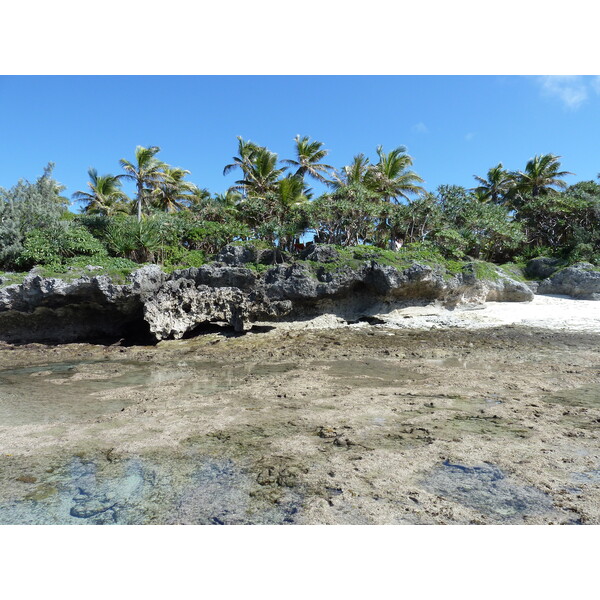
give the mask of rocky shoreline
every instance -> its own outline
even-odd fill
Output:
[[[527,284],[512,279],[499,269],[492,280],[479,278],[468,264],[459,273],[451,274],[443,269],[415,262],[402,270],[370,259],[353,266],[334,264],[336,250],[329,247],[317,247],[302,261],[265,265],[262,273],[252,268],[257,258],[245,247],[228,246],[222,251],[213,263],[166,274],[157,265],[147,265],[132,273],[127,284],[116,284],[106,275],[89,274],[71,281],[40,276],[34,268],[23,281],[0,289],[0,340],[12,343],[93,341],[102,338],[144,337],[150,340],[177,339],[190,334],[197,328],[210,323],[231,327],[237,332],[249,330],[255,322],[303,319],[327,313],[354,320],[371,315],[373,306],[384,304],[391,310],[401,305],[437,301],[448,307],[491,300],[525,302],[534,298]]]
[[[536,259],[527,266],[531,274],[550,275],[537,283],[514,280],[503,268],[487,264],[482,275],[477,262],[465,263],[459,272],[449,272],[444,266],[412,263],[401,269],[374,259],[340,265],[335,247],[315,246],[302,260],[273,264],[279,258],[270,251],[262,251],[262,258],[253,247],[227,246],[216,257],[215,262],[199,267],[165,273],[157,265],[146,265],[131,274],[127,283],[115,283],[108,275],[95,275],[91,265],[89,274],[70,281],[40,275],[34,268],[21,283],[0,288],[0,340],[11,343],[63,343],[67,342],[130,339],[151,343],[166,339],[179,339],[193,334],[210,324],[234,328],[235,332],[249,331],[255,323],[301,320],[327,314],[354,321],[413,305],[437,303],[447,308],[495,302],[530,302],[535,294],[566,294],[577,298],[600,299],[600,272],[584,262],[561,270],[547,259]]]

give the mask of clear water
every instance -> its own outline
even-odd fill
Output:
[[[485,464],[474,466],[455,464],[445,461],[442,465],[431,473],[423,483],[428,490],[501,521],[520,520],[523,516],[551,512],[553,508],[553,504],[549,496],[533,487],[521,485],[505,475],[503,471],[493,464]]]
[[[23,497],[0,504],[0,524],[210,524],[278,524],[293,523],[301,505],[301,497],[297,491],[289,491],[277,503],[254,501],[251,492],[258,486],[250,474],[228,459],[209,457],[134,457],[108,465],[105,460],[74,457],[41,480],[29,485],[31,491]]]

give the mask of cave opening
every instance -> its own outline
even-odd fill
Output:
[[[254,334],[261,333],[265,333],[274,329],[274,326],[260,325],[252,325],[251,330],[241,331],[236,331],[234,327],[224,322],[205,322],[200,323],[193,328],[187,331],[182,337],[182,339],[189,339],[208,334],[215,334],[227,338],[235,338],[244,336],[250,333]]]

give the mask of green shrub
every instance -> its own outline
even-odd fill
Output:
[[[161,234],[159,222],[152,218],[146,218],[139,222],[134,216],[114,218],[109,224],[106,233],[106,242],[110,252],[115,256],[129,259],[138,263],[153,262],[156,254],[161,250]]]
[[[193,267],[199,267],[207,263],[207,259],[205,253],[200,250],[187,250],[179,246],[172,247],[164,262],[164,269],[169,272],[175,270]]]
[[[589,262],[596,265],[600,265],[600,252],[593,244],[585,243],[579,243],[569,253],[567,257],[569,264],[572,264],[578,262]]]
[[[82,255],[89,256],[106,256],[107,252],[103,245],[84,228],[80,226],[68,226],[64,223],[51,228],[43,229],[36,228],[30,231],[25,235],[22,252],[16,261],[21,268],[30,268],[36,265],[43,265],[57,267],[66,258]]]
[[[20,256],[24,250],[25,237],[35,230],[53,230],[59,227],[60,221],[68,217],[67,210],[68,200],[59,195],[64,188],[52,177],[53,164],[49,164],[44,170],[44,174],[33,183],[23,180],[19,181],[16,185],[9,189],[0,188],[0,267],[7,268],[19,267],[31,259]],[[32,240],[30,253],[37,254],[41,252],[37,243]],[[41,256],[46,260],[52,260],[49,255],[42,252]]]
[[[208,255],[217,253],[224,246],[241,238],[246,238],[250,237],[251,233],[250,229],[246,226],[237,222],[227,222],[223,223],[208,221],[199,221],[190,225],[183,233],[183,244],[191,250],[202,250]]]
[[[61,262],[61,257],[58,246],[54,242],[55,237],[47,230],[35,229],[26,234],[22,250],[16,261],[20,268],[28,269],[36,265],[50,265],[56,268]]]

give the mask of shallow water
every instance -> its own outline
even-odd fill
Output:
[[[442,465],[431,473],[423,482],[426,489],[454,501],[503,521],[519,520],[524,516],[550,512],[554,508],[551,499],[543,492],[532,487],[522,485],[508,477],[497,466],[490,464],[471,466],[453,464],[446,460]]]
[[[132,403],[121,396],[116,397],[108,392],[127,387],[137,387],[150,390],[156,386],[172,382],[178,385],[178,395],[209,395],[243,385],[243,377],[250,375],[258,377],[287,372],[296,367],[290,363],[268,364],[246,364],[242,367],[206,361],[175,361],[158,365],[141,361],[104,361],[96,360],[53,363],[13,369],[0,370],[0,427],[61,422],[72,423],[120,411]]]
[[[346,360],[322,361],[314,362],[315,366],[326,368],[325,374],[334,378],[344,379],[344,382],[356,387],[376,387],[397,385],[399,381],[422,379],[426,377],[408,368],[400,367],[392,362],[376,359],[368,359],[364,360]]]
[[[555,403],[564,405],[591,408],[596,408],[600,407],[600,384],[590,384],[590,385],[564,390],[563,390],[542,398],[547,402]]]
[[[9,485],[0,504],[0,524],[114,524],[175,523],[220,524],[291,523],[300,509],[299,490],[291,487],[276,491],[276,502],[260,493],[265,487],[258,483],[253,465],[235,461],[225,453],[205,455],[194,448],[144,455],[113,456],[112,449],[105,451],[95,450],[93,441],[90,450],[65,460],[58,456],[13,457],[9,447],[2,448],[0,467],[4,479]],[[158,385],[169,391],[170,383],[178,396],[192,395],[201,397],[242,386],[246,377],[259,378],[290,371],[297,367],[292,363],[246,363],[242,366],[211,361],[181,360],[159,364],[140,361],[123,361],[90,360],[46,364],[0,371],[0,428],[61,423],[88,423],[99,416],[118,412],[135,401],[113,392],[127,388],[154,393]]]
[[[252,492],[258,485],[248,472],[230,459],[204,456],[164,456],[136,457],[111,462],[101,458],[74,457],[37,480],[22,478],[24,493],[0,504],[0,524],[279,524],[292,523],[301,506],[299,492],[289,492],[276,503],[254,499]]]

